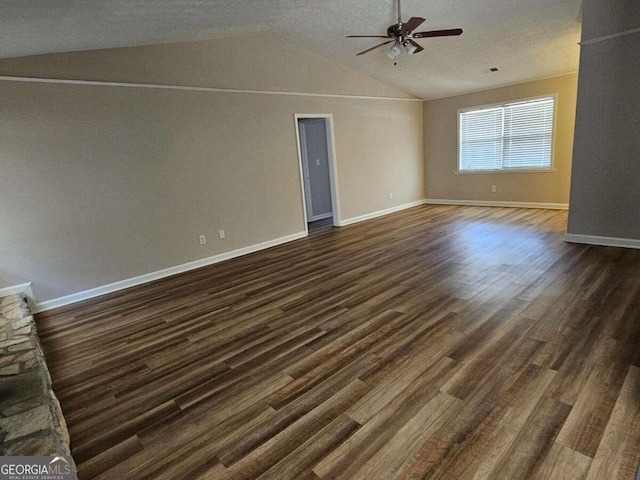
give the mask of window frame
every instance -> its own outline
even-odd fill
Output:
[[[455,174],[465,175],[500,174],[542,173],[551,173],[556,172],[555,163],[555,144],[556,136],[558,96],[557,93],[536,96],[487,104],[476,105],[457,109],[456,156],[456,163]],[[514,104],[528,102],[547,98],[553,98],[554,105],[553,118],[553,124],[551,140],[550,167],[538,167],[508,168],[485,170],[460,170],[460,158],[461,150],[460,146],[461,134],[461,114],[466,112],[491,108],[502,107]]]

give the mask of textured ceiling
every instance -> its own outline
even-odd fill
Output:
[[[576,71],[578,67],[581,0],[403,0],[402,7],[404,21],[413,15],[427,18],[419,30],[463,27],[463,36],[419,40],[426,50],[411,57],[401,56],[396,67],[386,55],[387,49],[383,48],[359,57],[355,53],[376,44],[377,39],[345,39],[346,34],[384,34],[388,25],[395,23],[396,8],[393,0],[123,0],[0,0],[0,59],[35,54],[161,43],[252,34],[259,44],[261,30],[272,30],[304,46],[384,82],[423,98],[437,98]],[[488,69],[495,66],[501,70],[491,74]]]

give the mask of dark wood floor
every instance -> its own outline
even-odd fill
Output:
[[[69,426],[74,455],[82,479],[377,479],[633,479],[640,456],[640,250],[563,244],[567,213],[559,211],[432,206],[417,208],[349,227],[317,230],[307,239],[38,316],[37,320],[53,379]]]

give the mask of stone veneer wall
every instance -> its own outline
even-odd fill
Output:
[[[71,460],[69,436],[59,403],[52,389],[52,383],[37,334],[34,320],[23,297],[18,294],[0,298],[0,455],[40,456],[61,455]]]

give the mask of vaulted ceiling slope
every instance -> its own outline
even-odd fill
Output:
[[[249,37],[241,36],[177,43],[47,54],[5,59],[0,59],[0,76],[142,84],[258,91],[400,98],[416,99],[403,91],[291,42],[272,32],[262,32],[259,43]]]
[[[133,2],[126,0],[30,0],[24,1],[0,0],[0,59],[38,54],[98,49],[250,35],[258,45],[265,31],[271,30],[296,43],[413,95],[426,99],[437,98],[576,71],[578,67],[581,14],[581,0],[428,0],[403,0],[403,19],[418,15],[426,19],[421,28],[425,30],[461,27],[465,30],[462,36],[420,40],[425,50],[418,55],[401,57],[396,67],[387,56],[385,47],[359,57],[356,53],[377,43],[377,39],[345,39],[348,34],[382,34],[396,19],[395,0],[225,0],[152,0]],[[500,68],[497,73],[490,73],[490,67]]]

